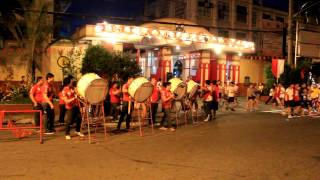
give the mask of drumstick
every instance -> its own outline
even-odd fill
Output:
[[[128,106],[128,114],[130,114],[131,110],[131,101],[129,99]]]

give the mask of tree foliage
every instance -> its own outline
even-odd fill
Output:
[[[141,71],[141,69],[139,65],[127,54],[118,52],[116,53],[112,53],[106,50],[104,47],[98,45],[96,46],[91,46],[87,49],[84,59],[83,57],[81,73],[83,74],[92,72],[97,74],[110,80],[116,73],[120,79],[125,80],[130,76],[135,76],[140,75]]]
[[[284,67],[284,71],[281,75],[278,81],[278,82],[282,84],[286,87],[293,83],[300,83],[298,84],[304,83],[308,83],[307,74],[310,69],[312,63],[309,61],[304,59],[300,59],[297,64],[297,68],[293,68],[289,65],[287,64],[286,63]],[[273,85],[275,82],[276,84],[276,78],[273,76],[271,68],[271,64],[269,64],[266,68],[265,70],[266,80],[267,78],[266,86],[269,90]]]
[[[31,76],[34,80],[35,72],[36,67],[41,71],[43,55],[50,42],[52,37],[53,27],[53,16],[47,13],[53,6],[53,1],[33,0],[4,0],[2,3],[10,5],[10,8],[0,10],[2,15],[3,14],[0,18],[0,24],[7,28],[17,42],[18,46],[26,49],[25,53],[22,58],[26,62],[27,66],[27,73],[33,75]]]

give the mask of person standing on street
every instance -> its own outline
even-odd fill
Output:
[[[164,113],[163,120],[162,118],[160,130],[166,130],[175,131],[175,129],[172,124],[172,120],[170,115],[172,107],[172,102],[174,98],[174,94],[170,92],[171,84],[170,82],[167,82],[163,83],[163,85],[164,88],[161,90],[161,92],[162,108]]]
[[[125,117],[126,119],[126,130],[129,131],[130,131],[130,127],[131,117],[132,110],[134,105],[133,104],[131,101],[131,98],[128,91],[129,87],[133,80],[133,77],[129,77],[126,84],[123,85],[122,90],[122,96],[123,94],[122,101],[123,101],[122,108],[119,121],[117,127],[117,131],[120,131],[121,125],[124,120]]]
[[[43,95],[41,89],[41,88],[44,83],[44,79],[40,76],[36,78],[36,84],[34,84],[30,90],[29,95],[30,98],[33,104],[33,109],[35,110],[39,110],[43,111],[43,109],[41,105],[43,99]],[[39,113],[35,113],[35,115],[34,122],[36,126],[40,126],[40,115]]]
[[[46,76],[46,81],[43,85],[41,89],[43,96],[42,107],[46,116],[45,123],[45,134],[54,134],[55,131],[54,126],[54,120],[55,116],[54,111],[53,96],[55,91],[53,85],[54,80],[54,76],[52,73],[48,73]]]
[[[69,84],[63,88],[62,93],[62,98],[65,103],[66,113],[66,120],[65,135],[65,139],[67,140],[71,140],[70,131],[72,124],[76,123],[76,135],[83,137],[84,135],[80,132],[82,119],[78,100],[76,96],[75,87],[76,86],[75,82],[73,78],[69,77],[65,82]]]

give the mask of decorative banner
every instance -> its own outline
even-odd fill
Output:
[[[278,79],[283,72],[284,72],[284,68],[285,60],[283,59],[272,59],[272,72],[274,76]]]

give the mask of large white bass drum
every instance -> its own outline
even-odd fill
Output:
[[[106,81],[96,74],[94,73],[90,73],[83,75],[80,79],[77,84],[77,90],[80,97],[86,101],[91,104],[96,104],[102,102],[105,98],[107,94],[108,90],[108,85],[107,81]]]
[[[168,81],[171,83],[171,87],[170,91],[174,94],[175,98],[173,99],[179,100],[183,98],[186,94],[187,90],[187,86],[183,81],[178,78],[173,78]]]
[[[153,85],[144,77],[140,77],[135,79],[134,79],[130,85],[129,86],[128,93],[129,93],[131,97],[133,97],[135,101],[140,103],[145,101],[152,95],[153,89]]]
[[[189,98],[193,97],[198,90],[199,84],[192,80],[189,80],[187,84],[187,90],[188,96]]]

